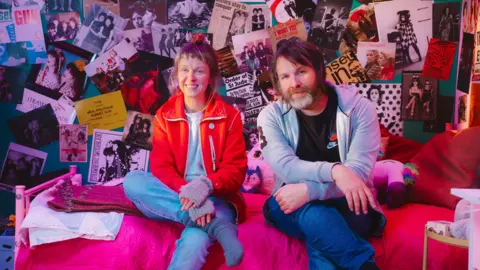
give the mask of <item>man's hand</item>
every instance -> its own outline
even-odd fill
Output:
[[[212,214],[206,214],[206,215],[199,217],[196,221],[196,222],[198,225],[203,227],[211,222]]]
[[[289,214],[301,207],[308,202],[308,189],[306,184],[301,183],[299,184],[289,184],[284,186],[277,190],[273,196],[277,201],[281,209],[285,214]]]
[[[371,207],[375,207],[376,202],[374,197],[370,190],[360,178],[348,168],[342,165],[335,165],[332,170],[332,176],[336,184],[341,191],[345,194],[348,205],[351,211],[355,211],[356,215],[360,215],[360,210],[363,209],[364,214],[368,214],[368,203],[370,203]]]
[[[193,202],[189,200],[189,199],[185,197],[182,197],[181,196],[180,201],[182,208],[181,206],[181,211],[185,211],[189,210],[192,206],[195,206],[196,207]]]

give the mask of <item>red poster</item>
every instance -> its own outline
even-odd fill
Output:
[[[446,41],[440,40],[435,38],[431,38],[429,43],[428,50],[426,57],[423,69],[422,76],[443,80],[449,80],[449,78],[454,59],[455,51],[457,44],[456,42]]]

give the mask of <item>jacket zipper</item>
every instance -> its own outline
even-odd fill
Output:
[[[181,118],[173,119],[171,119],[166,118],[164,119],[171,122],[184,121],[187,123],[188,127],[188,132],[190,132],[190,126],[189,122],[185,119]],[[187,160],[185,162],[185,168],[183,176],[184,180],[185,179],[187,171],[188,171],[188,167]],[[189,139],[189,135],[188,133],[187,140],[187,154],[188,156],[189,143],[190,143]],[[187,158],[188,160],[188,157]],[[203,161],[203,158],[202,159]]]
[[[216,169],[216,163],[215,165],[216,158],[214,146],[213,139],[212,135],[209,135],[210,147],[211,151],[211,155],[213,166],[213,170],[215,173]]]

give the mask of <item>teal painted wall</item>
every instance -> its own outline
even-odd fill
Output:
[[[16,104],[4,103],[0,103],[0,163],[3,167],[3,161],[7,152],[8,148],[10,142],[15,142],[14,138],[7,125],[8,119],[23,114],[15,109]],[[48,153],[47,161],[44,168],[43,172],[49,172],[68,167],[68,165],[73,164],[78,165],[78,171],[82,174],[84,179],[87,179],[89,163],[60,163],[59,160],[59,141],[38,149]],[[436,134],[423,132],[423,122],[419,121],[405,121],[404,126],[404,137],[412,139],[424,143]],[[0,190],[0,216],[7,216],[14,213],[15,202],[13,194]],[[451,72],[450,80],[440,82],[440,95],[451,96],[455,96],[457,64],[455,60],[454,67]],[[91,82],[86,90],[86,97],[92,97],[101,94]],[[382,81],[385,83],[402,83],[401,75],[397,75],[393,81]],[[90,151],[92,142],[91,140],[92,136],[89,136],[88,151],[90,156]],[[353,9],[361,5],[358,1],[354,1]],[[461,0],[449,1],[434,1],[437,2],[461,2]],[[221,88],[220,93],[225,93],[225,89]],[[114,130],[117,131],[123,131],[123,128]],[[276,25],[278,23],[274,20],[273,24]],[[456,54],[458,56],[458,46]]]

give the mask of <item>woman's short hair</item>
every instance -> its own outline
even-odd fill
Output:
[[[174,66],[169,78],[169,89],[172,95],[176,94],[179,90],[178,78],[177,74],[178,74],[179,63],[182,58],[195,58],[200,60],[208,66],[210,70],[210,80],[211,82],[208,90],[216,91],[218,83],[217,80],[221,79],[219,75],[220,74],[216,52],[206,41],[204,35],[195,35],[189,43],[185,44],[178,54],[175,56]]]

